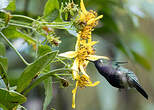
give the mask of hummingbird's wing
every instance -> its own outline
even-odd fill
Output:
[[[119,69],[120,68],[121,70],[121,66],[119,66],[127,63],[129,62],[122,62],[116,61],[112,61],[112,65],[115,69]],[[123,67],[122,66],[122,68],[123,68]]]
[[[147,99],[148,99],[148,95],[147,94],[144,90],[139,83],[139,82],[136,76],[133,72],[129,72],[128,74],[127,72],[127,77],[129,85],[135,87],[137,91],[141,94]]]
[[[123,62],[125,61],[121,62],[123,61],[120,62],[118,61],[114,62],[119,65],[121,64],[125,64],[129,62]]]
[[[127,74],[127,78],[128,77],[132,80],[133,80],[138,83],[139,83],[137,76],[131,71],[128,70]]]
[[[115,65],[120,65],[118,66],[125,64],[129,62],[124,61],[120,61],[112,60],[109,62],[112,62],[114,66]]]

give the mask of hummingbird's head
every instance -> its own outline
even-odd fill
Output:
[[[91,61],[92,62],[96,65],[95,66],[100,73],[100,74],[104,75],[103,74],[101,71],[105,69],[101,69],[105,67],[107,61],[103,59],[97,59],[99,60]]]
[[[99,59],[94,61],[89,60],[89,61],[94,63],[95,65],[99,65],[100,66],[109,62],[111,60],[103,59]]]

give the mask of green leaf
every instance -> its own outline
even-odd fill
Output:
[[[11,110],[16,106],[20,104],[22,104],[26,101],[26,97],[15,91],[10,91],[0,88],[0,95],[1,93],[0,100],[0,104],[4,105],[4,106],[10,110]]]
[[[0,104],[0,110],[2,107],[2,110],[8,110],[4,105]]]
[[[7,89],[9,89],[9,82],[7,73],[2,64],[0,62],[0,75],[3,80],[5,84]]]
[[[14,26],[9,26],[9,27],[2,30],[3,34],[8,38],[13,39],[18,38],[22,38],[29,43],[33,45],[36,44],[36,41],[32,38],[25,34],[16,29],[16,27]]]
[[[0,75],[4,82],[8,90],[9,88],[9,84],[7,72],[6,72],[8,68],[8,61],[6,57],[2,57],[5,56],[5,46],[1,41],[0,43]]]
[[[17,90],[18,92],[22,92],[25,88],[27,88],[35,76],[42,70],[56,57],[57,53],[57,51],[53,52],[50,52],[46,54],[43,56],[42,56],[35,61],[24,69],[24,71],[20,77],[18,82],[17,85]]]
[[[147,59],[136,52],[132,50],[131,51],[136,61],[137,62],[142,66],[148,70],[151,70],[151,66],[148,60]]]
[[[38,55],[39,57],[42,56],[47,53],[52,51],[51,47],[47,45],[39,45],[38,50]]]
[[[0,18],[5,19],[7,15],[6,12],[0,11]]]
[[[44,13],[43,14],[45,19],[49,21],[55,21],[53,20],[58,21],[60,20],[59,8],[59,4],[58,0],[48,0],[46,3],[44,10]]]
[[[43,106],[43,110],[47,110],[47,106],[48,106],[52,98],[52,80],[53,79],[49,78],[45,80],[44,81],[45,94],[45,98]],[[47,53],[52,51],[50,46],[46,45],[40,45],[38,48],[38,55],[39,57],[45,55]],[[43,74],[45,71],[45,73],[50,71],[50,64],[46,66],[44,70],[43,68]]]
[[[46,45],[39,45],[38,50],[38,57],[45,55],[47,53],[52,51],[50,46]],[[50,71],[50,64],[48,64],[41,72],[41,73],[45,73]]]
[[[50,104],[52,97],[52,80],[49,76],[49,78],[44,80],[45,96],[45,98],[43,106],[43,110],[47,110],[47,106]]]
[[[8,68],[8,61],[6,57],[0,56],[0,62],[3,66],[5,70],[6,72]]]
[[[16,9],[16,0],[9,0],[9,4],[6,9],[6,10],[15,11]]]
[[[70,69],[62,68],[60,69],[56,69],[49,72],[45,74],[44,74],[33,82],[25,92],[24,90],[24,94],[26,94],[33,88],[39,84],[44,80],[52,76],[57,76],[54,74],[59,73],[63,73],[69,71],[70,71]]]
[[[0,43],[0,56],[5,56],[5,51],[6,53],[5,46],[1,41]]]

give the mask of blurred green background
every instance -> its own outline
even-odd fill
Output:
[[[87,70],[93,81],[101,80],[101,84],[96,87],[90,88],[84,88],[78,89],[77,93],[76,104],[76,110],[154,110],[154,57],[154,43],[153,45],[154,39],[154,0],[84,0],[86,8],[89,10],[92,9],[96,11],[99,15],[103,14],[105,16],[100,21],[98,26],[94,30],[92,35],[94,40],[98,40],[99,42],[95,47],[97,55],[103,55],[108,56],[114,60],[121,61],[128,61],[128,63],[124,66],[134,71],[138,77],[140,82],[143,87],[147,92],[149,96],[149,100],[148,101],[135,90],[133,89],[127,91],[123,89],[120,93],[118,89],[114,88],[98,73],[93,64],[89,64]],[[57,81],[53,81],[53,99],[48,107],[49,109],[54,108],[57,110],[72,110],[71,106],[72,98],[72,92],[73,86],[68,88],[61,88]],[[46,0],[16,0],[16,10],[13,14],[21,14],[35,18],[42,15],[44,7]],[[44,98],[44,89],[43,85],[39,85],[28,94],[28,101],[23,105],[29,110],[42,110],[42,105]],[[25,67],[22,62],[18,57],[12,50],[8,48],[7,51],[7,55],[9,63],[9,75],[12,82],[18,77]],[[62,41],[59,47],[61,52],[69,51],[70,50],[74,50],[75,40],[76,42],[76,37],[72,35],[68,32],[64,30],[55,30]],[[16,47],[29,62],[31,62],[32,58],[28,53],[28,49],[23,47],[24,41],[15,40]],[[59,3],[68,1],[66,0],[59,0]],[[75,3],[79,4],[79,0],[74,0]],[[60,66],[59,64],[55,64],[55,67]]]

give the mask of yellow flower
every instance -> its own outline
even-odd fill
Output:
[[[78,87],[82,88],[88,86],[89,86],[93,87],[99,84],[101,82],[98,81],[94,83],[92,83],[90,79],[88,79],[90,78],[84,75],[80,75],[82,76],[79,76],[77,82],[76,80],[76,85],[74,89],[72,91],[73,96],[72,101],[72,108],[75,108],[75,99],[77,88]]]
[[[100,56],[94,55],[95,52],[92,46],[97,42],[93,41],[89,42],[91,43],[82,42],[83,40],[82,41],[78,41],[76,42],[80,42],[77,48],[76,47],[76,51],[70,51],[63,53],[59,54],[59,56],[70,58],[75,58],[72,68],[73,72],[72,73],[74,81],[76,79],[78,79],[79,73],[80,72],[84,74],[85,76],[90,77],[86,74],[85,69],[89,61],[87,60],[91,60],[94,61],[101,58],[104,59],[108,59],[108,57],[102,56]]]
[[[81,8],[80,17],[80,22],[85,24],[86,25],[79,33],[82,39],[89,39],[90,42],[91,40],[91,32],[96,25],[98,24],[98,20],[102,18],[104,16],[102,15],[101,15],[97,17],[97,13],[96,12],[92,10],[88,11],[86,10],[84,5],[83,0],[81,0],[80,4]]]
[[[109,59],[109,58],[104,56],[100,56],[94,55],[95,53],[95,51],[93,47],[97,42],[96,41],[92,41],[91,36],[91,32],[93,29],[97,24],[99,19],[103,17],[102,15],[97,17],[97,13],[91,10],[89,11],[87,11],[84,5],[83,0],[81,0],[80,5],[81,8],[80,17],[79,21],[84,23],[85,24],[83,28],[83,29],[78,32],[76,44],[75,49],[75,51],[70,51],[63,53],[59,54],[59,56],[70,58],[74,58],[74,60],[72,68],[72,76],[75,81],[76,79],[76,85],[74,89],[72,91],[73,95],[72,102],[72,108],[75,108],[75,97],[77,89],[77,87],[81,87],[80,88],[84,87],[89,86],[93,87],[99,84],[99,81],[97,81],[94,83],[93,84],[86,72],[86,68],[89,62],[88,60],[94,61],[101,58],[104,59]]]

